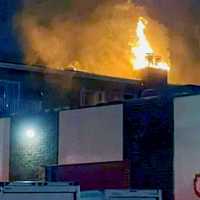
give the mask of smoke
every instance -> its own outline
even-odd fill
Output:
[[[141,0],[140,2],[146,9],[148,13],[152,18],[160,21],[166,26],[170,33],[170,52],[171,56],[172,66],[170,73],[170,81],[174,83],[187,83],[200,84],[200,80],[199,76],[200,72],[200,19],[200,0],[158,0],[160,1],[152,0]]]
[[[136,74],[133,69],[131,61],[132,56],[130,44],[135,43],[137,38],[135,33],[137,20],[141,16],[145,17],[148,21],[147,36],[156,52],[162,56],[165,61],[169,61],[169,36],[166,28],[156,19],[150,18],[144,7],[133,4],[132,1],[118,0],[73,0],[75,1],[63,0],[58,1],[50,0],[46,1],[24,0],[24,9],[16,16],[16,22],[17,26],[20,31],[20,39],[23,45],[25,62],[29,64],[38,64],[45,65],[51,68],[62,69],[74,65],[80,70],[87,71],[93,73],[129,78],[133,78]]]

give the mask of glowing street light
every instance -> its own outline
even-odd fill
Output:
[[[26,136],[31,139],[32,138],[36,137],[35,136],[35,131],[32,129],[27,129],[26,132]]]

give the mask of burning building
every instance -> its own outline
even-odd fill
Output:
[[[80,66],[76,64],[75,66],[59,69],[46,68],[37,66],[32,66],[8,63],[1,63],[2,79],[8,79],[7,84],[10,80],[10,93],[2,87],[2,98],[4,109],[2,106],[2,112],[15,114],[19,111],[26,110],[26,106],[29,113],[30,109],[34,112],[38,112],[45,110],[68,108],[74,108],[90,106],[137,98],[140,97],[145,89],[161,88],[166,86],[168,77],[167,76],[170,68],[167,62],[163,62],[160,56],[157,56],[155,52],[147,38],[145,30],[148,23],[146,19],[142,17],[139,17],[136,27],[136,33],[137,39],[135,44],[132,44],[130,49],[132,54],[130,61],[132,64],[132,73],[135,74],[134,69],[140,75],[140,79],[134,79],[116,78],[109,76],[97,75],[87,71],[79,70]],[[8,104],[9,98],[14,99],[12,103]],[[12,91],[11,87],[17,87]],[[12,71],[12,75],[7,75]],[[16,94],[12,92],[15,90]]]
[[[141,80],[122,79],[96,75],[72,70],[65,70],[65,71],[45,69],[40,67],[31,67],[26,65],[6,63],[1,63],[2,95],[2,109],[0,113],[9,115],[18,113],[19,112],[38,112],[59,108],[74,108],[83,107],[112,102],[115,101],[121,101],[125,99],[137,98],[142,88],[142,84]]]
[[[198,107],[200,88],[192,85],[182,86],[168,84],[168,73],[171,69],[167,58],[159,56],[161,52],[153,46],[146,34],[148,20],[137,13],[136,22],[136,29],[130,32],[136,34],[135,42],[129,44],[124,38],[119,38],[119,31],[116,35],[111,31],[105,39],[101,36],[108,28],[104,25],[98,36],[96,26],[103,26],[98,18],[103,10],[97,8],[94,16],[89,23],[94,30],[88,29],[88,23],[78,23],[81,27],[82,35],[88,40],[80,42],[75,36],[81,30],[69,22],[70,31],[69,38],[77,39],[76,43],[69,47],[65,43],[61,43],[56,36],[67,37],[61,30],[63,29],[62,23],[50,28],[42,25],[45,21],[41,20],[39,25],[28,18],[28,25],[23,23],[26,39],[23,44],[28,44],[28,53],[32,53],[30,57],[36,62],[40,61],[49,66],[29,65],[6,62],[0,62],[0,116],[2,117],[0,122],[1,138],[0,174],[1,180],[25,180],[41,179],[40,165],[85,163],[90,162],[100,162],[120,160],[130,160],[130,173],[125,178],[130,180],[125,186],[129,187],[150,189],[154,188],[164,190],[164,200],[171,200],[174,195],[179,199],[183,200],[182,189],[178,185],[182,181],[181,173],[186,173],[189,180],[189,185],[185,185],[189,191],[187,199],[195,198],[192,192],[192,181],[197,169],[190,165],[190,170],[187,170],[180,155],[184,154],[184,145],[179,143],[179,137],[186,144],[190,146],[187,156],[189,158],[193,151],[198,149],[198,144],[194,142],[194,150],[188,135],[192,132],[192,140],[199,139],[197,136],[199,112],[192,103]],[[104,72],[111,63],[123,64],[123,69],[130,65],[130,71],[141,75],[137,78],[118,78],[111,76],[113,71],[115,72],[119,69],[112,66],[112,70]],[[124,5],[111,6],[113,10],[107,9],[105,14],[110,26],[116,28],[117,23],[113,23],[110,11],[124,11],[133,7],[128,3]],[[95,60],[93,67],[86,70],[80,64],[71,68],[65,62],[77,60],[77,51],[82,62]],[[111,48],[116,38],[122,40],[122,48],[117,44],[115,48]],[[132,23],[128,14],[124,34],[128,34],[128,26]],[[198,156],[196,152],[189,160],[197,165]],[[187,117],[188,112],[192,120],[194,116],[194,129],[190,127],[191,120]],[[44,43],[37,40],[39,36],[46,39]],[[101,72],[99,65],[105,63],[105,67]],[[65,176],[61,176],[53,177],[59,180]],[[52,62],[54,66],[50,66],[48,61]],[[124,18],[120,22],[124,25]],[[84,51],[79,48],[80,43]],[[56,47],[61,47],[58,52]],[[55,50],[51,47],[55,44]],[[191,113],[189,106],[193,108]],[[108,61],[106,55],[110,56]],[[85,52],[89,52],[86,57]],[[157,31],[153,30],[154,35]]]
[[[23,65],[7,63],[1,63],[2,95],[2,108],[1,115],[9,118],[1,118],[0,128],[5,131],[1,135],[3,139],[2,145],[1,176],[2,180],[25,180],[41,179],[43,175],[39,166],[43,165],[114,161],[113,159],[122,161],[128,159],[131,164],[129,170],[127,187],[147,189],[163,189],[164,199],[171,200],[175,194],[177,199],[180,197],[178,183],[181,179],[178,167],[182,161],[178,159],[182,146],[177,142],[175,151],[173,144],[174,138],[181,137],[180,132],[174,129],[180,126],[178,122],[179,114],[179,109],[183,108],[185,104],[179,103],[179,97],[184,100],[186,95],[190,99],[200,94],[200,88],[196,86],[180,86],[167,84],[167,70],[154,67],[161,60],[153,55],[145,55],[147,65],[139,72],[143,74],[143,80],[123,79],[97,75],[78,71],[76,69],[64,70],[45,69],[44,67]],[[194,170],[188,171],[184,167],[183,172],[187,172],[187,176],[190,177],[190,184],[193,177]],[[185,102],[187,106],[191,104],[190,100]],[[177,162],[173,160],[173,156],[177,156]],[[184,134],[184,142],[188,139]],[[12,147],[8,153],[8,147]],[[174,183],[174,177],[178,180]],[[56,180],[60,180],[59,175]],[[191,185],[189,195],[191,194]]]

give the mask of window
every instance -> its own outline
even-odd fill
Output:
[[[106,96],[105,91],[96,91],[84,89],[82,89],[80,93],[80,106],[89,106],[96,105],[102,103],[106,103]]]

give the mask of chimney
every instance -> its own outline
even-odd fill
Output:
[[[153,54],[148,54],[147,57],[148,63],[148,67],[144,68],[140,70],[140,75],[143,81],[143,84],[145,88],[156,88],[165,87],[168,83],[168,70],[160,69],[153,66],[156,66],[160,61],[161,63],[161,57],[157,56],[156,56]]]

